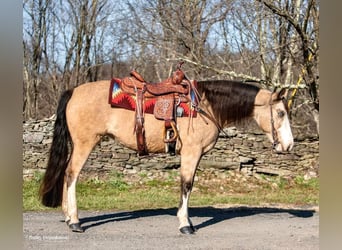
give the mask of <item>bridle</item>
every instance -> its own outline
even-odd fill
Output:
[[[277,145],[280,143],[279,140],[277,132],[274,125],[274,119],[272,107],[273,104],[272,99],[272,95],[271,93],[269,104],[270,108],[271,124],[271,129],[273,142],[272,145],[272,150],[275,150]],[[273,94],[275,92],[274,90]]]
[[[214,124],[217,128],[219,132],[221,132],[228,138],[229,136],[223,129],[222,127],[212,114],[209,113],[209,114],[199,107],[199,105],[201,101],[201,97],[197,89],[192,85],[192,81],[188,77],[185,72],[183,72],[184,76],[184,79],[188,81],[191,87],[195,94],[196,103],[195,103],[190,100],[191,106],[195,111],[204,116],[214,123]],[[180,62],[177,67],[180,68],[184,62]],[[204,120],[205,123],[208,124],[207,121]]]
[[[275,128],[274,123],[274,119],[272,107],[273,104],[272,99],[272,94],[276,92],[276,88],[275,88],[272,93],[269,100],[270,112],[271,120],[270,118],[271,124],[271,129],[273,142],[272,145],[272,150],[275,150],[277,145],[281,142],[279,142],[278,134]],[[197,105],[195,105],[191,102],[193,108],[199,113],[203,115],[213,122],[220,132],[223,132],[226,137],[230,137],[228,135],[212,115],[207,113],[203,110]],[[201,100],[199,93],[198,93],[196,88],[194,88],[195,92],[195,95],[197,99],[197,104],[199,104]],[[191,84],[191,82],[185,73],[186,72],[183,72],[186,80],[188,80]],[[180,68],[181,66],[184,62],[180,62],[178,66]]]

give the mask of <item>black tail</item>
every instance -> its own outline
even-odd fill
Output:
[[[49,158],[47,168],[42,182],[39,191],[42,204],[48,207],[57,207],[62,204],[63,188],[63,184],[65,171],[69,160],[68,157],[68,143],[70,140],[70,136],[66,121],[66,108],[67,104],[72,96],[73,90],[66,90],[62,95],[59,101],[56,120],[54,125],[53,140],[51,145]]]

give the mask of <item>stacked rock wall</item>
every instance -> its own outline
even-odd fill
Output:
[[[220,171],[231,170],[236,170],[248,174],[256,174],[260,173],[274,175],[292,175],[306,173],[318,173],[319,144],[319,140],[305,139],[297,140],[293,149],[290,153],[278,154],[272,152],[270,143],[264,134],[254,128],[248,132],[237,130],[234,126],[225,130],[228,136],[221,134],[214,148],[202,157],[199,169],[215,169]],[[171,169],[179,168],[180,164],[180,156],[172,156],[165,154],[151,155],[147,157],[138,157],[135,151],[126,148],[108,137],[104,137],[89,156],[83,171],[117,171],[134,174],[143,171],[164,171]],[[28,121],[23,124],[23,160],[24,176],[29,175],[38,170],[42,171],[46,168],[49,150],[52,140],[53,129],[55,118],[53,117],[36,121],[32,120]]]

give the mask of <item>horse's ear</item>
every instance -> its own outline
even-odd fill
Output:
[[[279,101],[285,99],[286,99],[286,98],[288,94],[288,89],[284,88],[280,89],[279,91],[275,91],[272,95],[272,100],[275,101]]]
[[[278,99],[280,100],[283,99],[286,99],[288,95],[288,89],[287,88],[283,88],[279,91],[278,95]]]

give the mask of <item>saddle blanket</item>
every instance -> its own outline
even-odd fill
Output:
[[[117,107],[135,111],[136,107],[136,96],[127,93],[121,90],[121,79],[113,78],[111,81],[109,93],[109,104],[113,107]],[[182,115],[176,115],[178,116],[187,117],[191,115],[196,118],[196,110],[192,107],[190,102],[186,103],[181,102],[177,107],[183,108]],[[156,104],[157,97],[155,98],[144,98],[144,105],[143,109],[145,113],[153,114],[155,104]],[[192,102],[197,105],[195,97],[195,94],[193,90],[191,90],[190,95]]]

